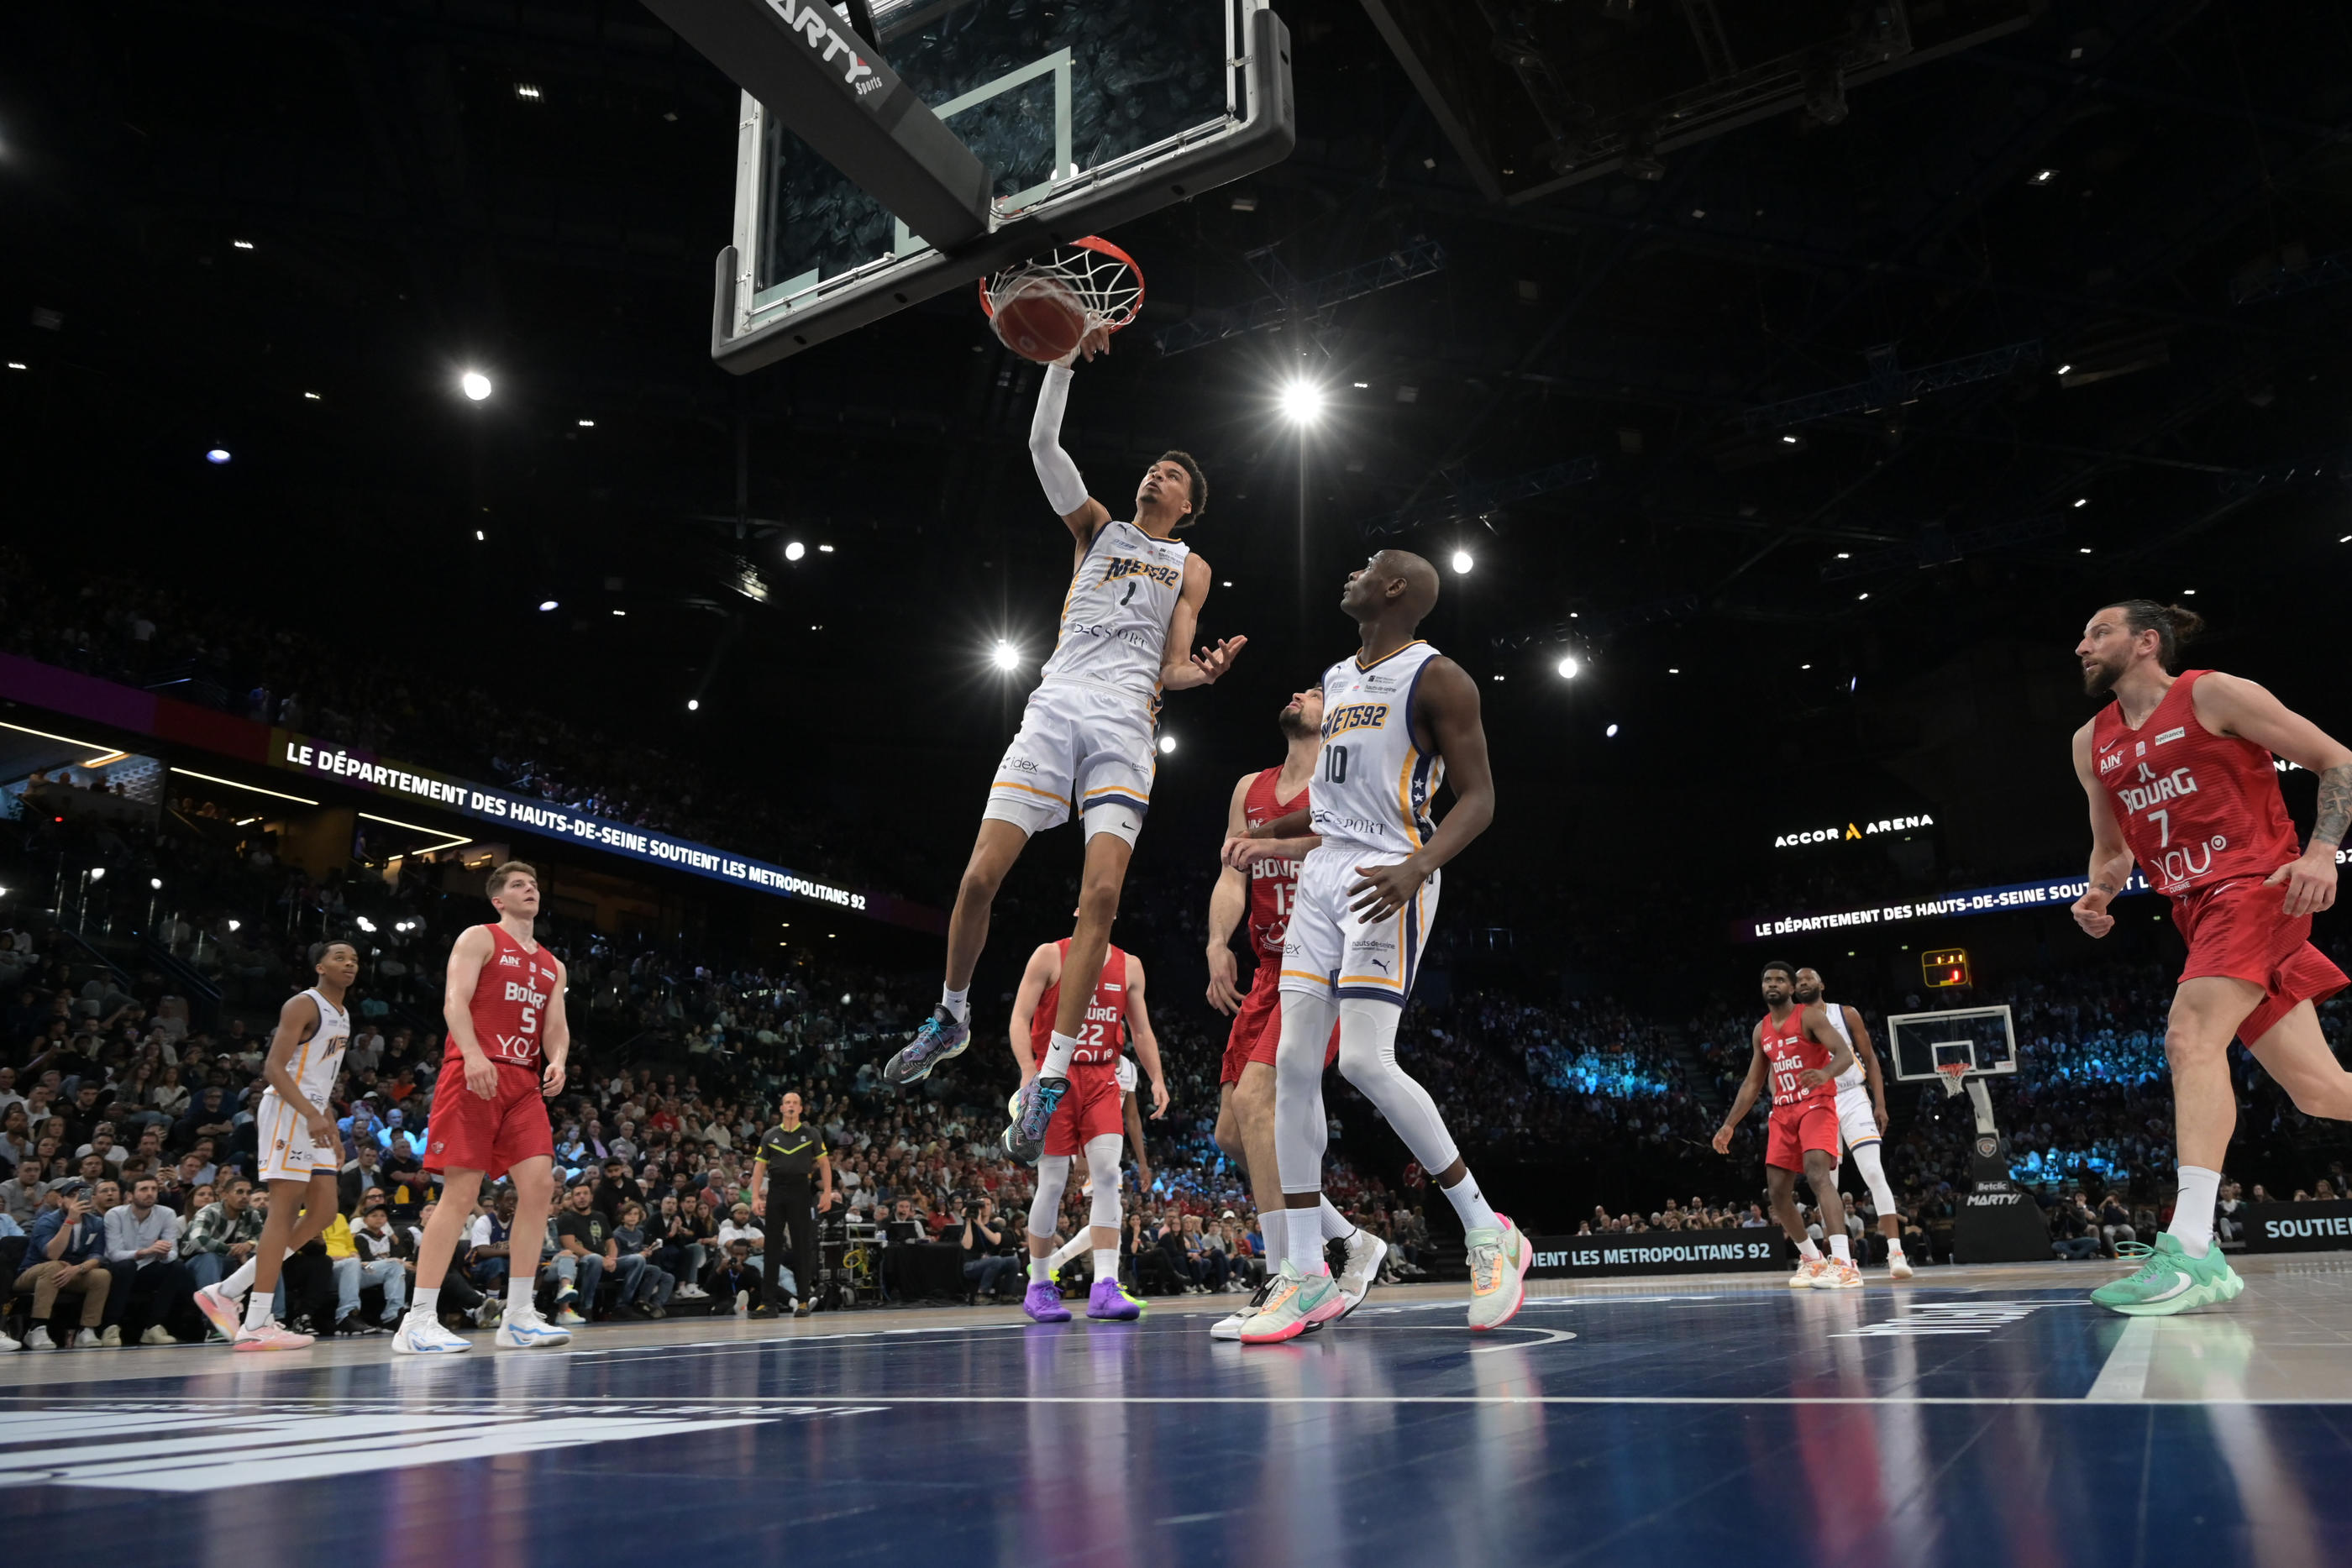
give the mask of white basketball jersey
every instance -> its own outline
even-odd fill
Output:
[[[1833,1085],[1840,1092],[1865,1086],[1867,1079],[1853,1035],[1846,1022],[1843,1007],[1822,998],[1822,1005],[1833,1027],[1850,1049],[1855,1051],[1854,1064],[1837,1076]]]
[[[1113,521],[1100,528],[1076,568],[1063,609],[1056,647],[1042,671],[1045,681],[1079,680],[1112,687],[1149,704],[1157,701],[1170,622],[1181,594],[1189,549],[1180,541],[1154,538],[1129,521]]]
[[[1443,758],[1417,748],[1412,733],[1412,701],[1422,674],[1439,651],[1418,640],[1367,667],[1353,656],[1331,666],[1324,677],[1323,750],[1311,788],[1311,828],[1327,842],[1342,842],[1400,857],[1417,852],[1433,830],[1428,808],[1444,774]]]
[[[311,998],[318,1008],[320,1022],[311,1038],[299,1046],[289,1073],[312,1105],[325,1107],[349,1044],[350,1022],[347,1011],[331,1003],[314,988],[302,993]]]

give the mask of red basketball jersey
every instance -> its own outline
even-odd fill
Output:
[[[526,948],[496,923],[488,925],[495,950],[479,973],[468,1010],[478,1043],[490,1061],[537,1069],[542,1059],[541,1037],[545,1016],[557,993],[561,971],[554,956],[543,947]],[[453,1035],[447,1049],[457,1049]]]
[[[2158,892],[2172,895],[2222,880],[2267,876],[2300,854],[2299,839],[2284,802],[2271,753],[2260,746],[2234,737],[2216,736],[2200,725],[2193,709],[2193,688],[2207,671],[2190,670],[2177,678],[2147,720],[2136,730],[2124,722],[2120,702],[2108,704],[2093,721],[2094,768],[2111,801],[2134,859]]]
[[[1799,1081],[1800,1074],[1810,1069],[1828,1069],[1833,1059],[1830,1051],[1808,1036],[1804,1028],[1804,1007],[1793,1008],[1784,1021],[1777,1023],[1768,1011],[1760,1024],[1761,1045],[1770,1067],[1773,1110],[1797,1110],[1812,1103],[1833,1104],[1836,1092],[1834,1080],[1826,1081],[1817,1087],[1807,1089]]]
[[[1254,862],[1249,871],[1247,926],[1253,948],[1261,962],[1279,960],[1285,945],[1288,917],[1296,897],[1299,862],[1289,858],[1268,858]],[[1287,802],[1277,799],[1278,768],[1267,768],[1256,777],[1244,796],[1244,820],[1253,828],[1309,807],[1309,789],[1304,787]]]
[[[1124,1049],[1128,956],[1114,945],[1108,948],[1101,975],[1088,1006],[1072,1060],[1076,1065],[1105,1065],[1115,1063]],[[1061,986],[1059,979],[1045,988],[1032,1017],[1033,1051],[1041,1062],[1051,1040]],[[1070,941],[1066,937],[1057,944],[1063,960],[1066,965]]]

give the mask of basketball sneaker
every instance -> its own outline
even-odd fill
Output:
[[[1843,1290],[1863,1288],[1864,1281],[1858,1268],[1849,1260],[1832,1258],[1823,1277],[1816,1281],[1812,1288],[1819,1290]]]
[[[1213,1324],[1209,1332],[1211,1338],[1224,1341],[1239,1341],[1242,1327],[1262,1310],[1274,1287],[1276,1276],[1270,1276],[1253,1293],[1244,1306]]]
[[[1346,1255],[1345,1266],[1335,1275],[1345,1304],[1339,1317],[1353,1312],[1366,1298],[1388,1253],[1387,1244],[1370,1232],[1359,1228],[1342,1241]]]
[[[234,1350],[239,1353],[289,1351],[307,1348],[314,1343],[312,1335],[292,1332],[273,1321],[266,1321],[257,1327],[240,1326],[234,1341]]]
[[[1060,1292],[1055,1284],[1045,1281],[1032,1281],[1027,1288],[1023,1302],[1023,1311],[1032,1321],[1043,1323],[1069,1322],[1072,1315],[1062,1303]]]
[[[1807,1289],[1819,1287],[1827,1277],[1830,1260],[1825,1255],[1811,1260],[1800,1259],[1796,1270],[1788,1281],[1789,1289]]]
[[[961,1053],[967,1047],[971,1034],[967,1024],[957,1021],[942,1003],[914,1034],[908,1044],[893,1055],[884,1067],[882,1074],[885,1083],[900,1087],[923,1080],[941,1062]]]
[[[226,1338],[234,1340],[242,1326],[242,1311],[236,1299],[226,1294],[216,1284],[201,1288],[194,1293],[194,1303],[208,1322]]]
[[[1895,1254],[1889,1259],[1889,1278],[1895,1280],[1906,1280],[1913,1277],[1914,1270],[1906,1254]]]
[[[1480,1331],[1499,1327],[1514,1317],[1524,1301],[1524,1277],[1532,1260],[1532,1251],[1520,1229],[1507,1217],[1497,1215],[1501,1226],[1474,1228],[1465,1233],[1473,1290],[1468,1316],[1469,1327]]]
[[[1048,1076],[1041,1072],[1025,1082],[1013,1098],[1010,1107],[1011,1122],[1000,1141],[1009,1156],[1021,1163],[1034,1166],[1042,1154],[1046,1128],[1068,1088],[1066,1076]]]
[[[1086,1315],[1091,1319],[1105,1321],[1133,1321],[1140,1317],[1141,1311],[1126,1294],[1115,1280],[1099,1280],[1092,1287]]]
[[[2203,1259],[2189,1257],[2176,1238],[2168,1232],[2159,1235],[2143,1266],[2133,1275],[2100,1287],[2089,1293],[2091,1301],[2121,1313],[2137,1316],[2171,1315],[2198,1307],[2233,1301],[2243,1290],[2243,1281],[2230,1265],[2218,1244],[2210,1244]]]
[[[548,1322],[533,1308],[513,1308],[507,1312],[494,1337],[494,1343],[500,1348],[521,1350],[556,1347],[568,1343],[572,1336],[568,1329]]]
[[[471,1350],[471,1343],[443,1326],[436,1318],[412,1312],[404,1317],[393,1338],[392,1348],[395,1353],[407,1354],[463,1353]]]
[[[1286,1259],[1278,1273],[1269,1281],[1265,1301],[1260,1310],[1237,1330],[1236,1338],[1244,1344],[1281,1343],[1297,1337],[1307,1329],[1310,1320],[1320,1322],[1337,1316],[1343,1308],[1337,1283],[1326,1271],[1307,1277]]]

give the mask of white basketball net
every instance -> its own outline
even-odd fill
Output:
[[[1124,257],[1081,246],[1066,246],[1003,269],[988,279],[986,293],[992,315],[998,302],[1021,290],[1022,286],[1041,283],[1066,288],[1086,315],[1088,329],[1103,326],[1116,331],[1133,320],[1144,296],[1142,279]]]

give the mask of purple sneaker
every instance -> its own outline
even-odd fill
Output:
[[[1062,1303],[1059,1289],[1049,1281],[1032,1281],[1028,1287],[1023,1301],[1023,1311],[1032,1320],[1038,1322],[1061,1322],[1070,1321],[1071,1314]]]
[[[1132,1321],[1141,1316],[1141,1309],[1122,1292],[1116,1280],[1097,1280],[1093,1286],[1086,1313],[1091,1320]]]

